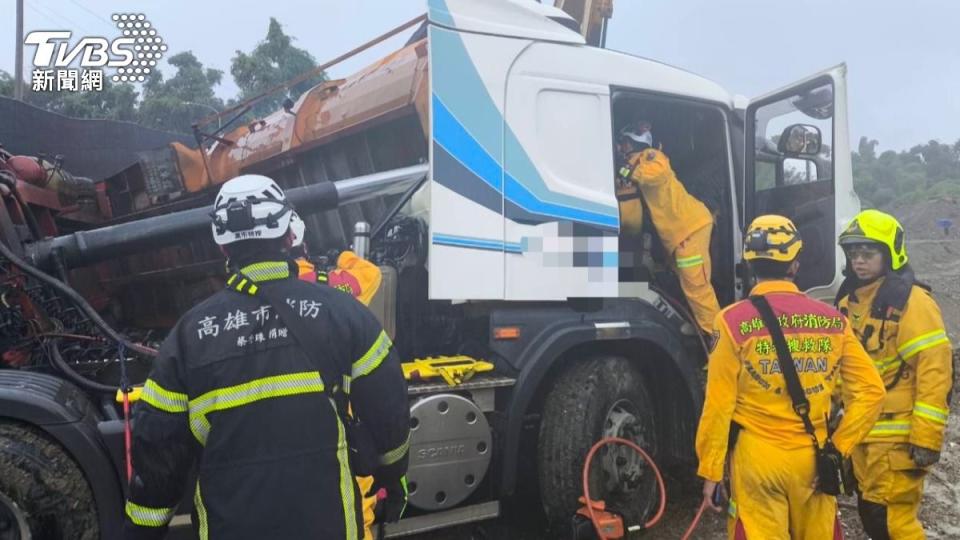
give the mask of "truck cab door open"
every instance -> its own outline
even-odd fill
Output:
[[[789,217],[797,226],[804,242],[797,284],[799,288],[822,298],[831,298],[842,278],[843,255],[835,242],[843,227],[860,210],[859,200],[854,192],[850,154],[846,97],[846,65],[840,65],[753,100],[746,109],[745,150],[745,227],[754,217],[765,214],[779,214]]]

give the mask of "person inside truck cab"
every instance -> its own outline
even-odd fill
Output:
[[[638,208],[624,206],[629,202],[619,186],[617,191],[623,225],[629,232],[637,221],[636,213],[642,223],[643,212],[640,197],[650,215],[650,219],[670,258],[672,268],[679,277],[680,283],[698,325],[703,332],[712,334],[714,318],[721,309],[710,280],[711,272],[710,242],[714,220],[713,216],[705,204],[690,194],[674,173],[669,160],[662,150],[653,147],[653,137],[650,123],[642,120],[629,124],[621,129],[618,144],[625,163],[619,170],[618,184],[631,183],[639,189]]]
[[[618,175],[616,179],[616,195],[618,202],[620,218],[621,232],[633,236],[639,236],[642,231],[644,212],[639,185],[633,181],[626,175]],[[635,124],[625,126],[620,130],[617,145],[618,153],[626,161],[631,156],[644,149],[652,147],[653,142],[650,123],[645,122],[639,122]]]

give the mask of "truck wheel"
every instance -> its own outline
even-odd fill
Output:
[[[614,436],[634,441],[652,455],[656,452],[653,410],[642,373],[625,358],[602,356],[576,362],[560,375],[547,397],[542,416],[538,449],[539,480],[542,503],[551,526],[558,530],[568,528],[573,515],[580,506],[578,499],[582,494],[582,471],[586,455],[592,445],[603,437]],[[626,446],[607,446],[598,452],[593,461],[590,479],[591,498],[605,500],[607,508],[623,514],[626,526],[645,523],[658,500],[655,473],[641,457]]]
[[[0,540],[55,539],[72,539],[91,540],[99,538],[99,525],[92,493],[79,467],[63,449],[37,429],[24,425],[0,422]]]

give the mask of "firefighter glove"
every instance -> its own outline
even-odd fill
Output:
[[[936,464],[940,458],[940,452],[915,445],[910,445],[910,457],[918,467],[925,468]]]

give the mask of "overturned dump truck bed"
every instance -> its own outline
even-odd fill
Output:
[[[365,175],[427,162],[428,68],[426,39],[419,39],[348,78],[325,81],[304,93],[292,106],[221,133],[212,133],[211,123],[197,128],[204,145],[193,149],[177,142],[147,155],[139,167],[133,167],[107,179],[107,191],[116,223],[211,204],[220,184],[242,173],[268,174],[285,189]],[[113,303],[117,318],[140,328],[169,328],[184,310],[223,285],[224,260],[207,233],[190,234],[178,245],[118,259],[101,267],[103,295],[120,301]],[[307,243],[314,255],[348,247],[355,222],[363,221],[377,226],[400,195],[390,195],[303,217],[307,223]]]

